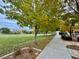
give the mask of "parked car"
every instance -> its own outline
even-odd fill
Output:
[[[59,35],[63,35],[65,33],[63,32],[59,32]]]
[[[77,41],[79,42],[79,31],[74,31],[72,34],[72,40]]]
[[[70,36],[69,32],[59,32],[59,34],[60,34],[62,39],[67,40],[72,40],[72,38]]]

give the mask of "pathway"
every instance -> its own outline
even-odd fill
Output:
[[[42,52],[36,59],[72,59],[67,49],[65,44],[64,43],[61,39],[61,37],[58,33],[58,31],[56,35],[52,40],[46,47]]]

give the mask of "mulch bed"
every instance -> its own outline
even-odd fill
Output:
[[[67,48],[68,48],[79,51],[79,46],[73,45],[68,45]],[[72,59],[79,59],[79,58],[77,58],[73,56],[72,55]]]
[[[33,48],[28,48],[30,47],[27,48],[19,49],[16,51],[15,52],[15,53],[11,55],[4,58],[2,59],[34,59],[39,55],[41,51],[37,50]]]
[[[79,59],[79,58],[73,57],[72,55],[72,59]]]
[[[74,50],[78,50],[79,52],[79,46],[73,45],[68,45],[67,48],[74,49]]]

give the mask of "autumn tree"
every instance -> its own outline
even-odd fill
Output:
[[[63,0],[62,3],[62,7],[61,5],[62,9],[61,7],[62,11],[61,16],[62,20],[64,20],[67,26],[68,25],[70,27],[70,31],[69,29],[70,35],[72,33],[74,28],[75,28],[75,25],[78,21],[79,23],[79,10],[78,9],[79,5],[79,1],[77,0]]]
[[[60,0],[2,0],[6,3],[10,3],[9,7],[7,8],[6,6],[2,8],[6,9],[5,10],[5,13],[8,17],[9,18],[18,20],[18,23],[22,26],[27,26],[29,24],[31,26],[35,28],[35,39],[36,39],[38,31],[40,30],[38,29],[42,30],[42,29],[47,32],[48,31],[49,31],[54,28],[55,28],[56,25],[53,25],[56,23],[54,21],[58,20],[58,13],[60,12],[58,12],[60,8]]]

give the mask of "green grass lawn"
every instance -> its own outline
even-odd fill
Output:
[[[22,34],[24,35],[20,34],[22,35],[0,35],[0,56],[2,56],[11,52],[15,49],[14,48],[18,47],[22,45],[26,45],[26,43],[31,42],[34,40],[34,35],[32,34]],[[46,37],[43,35],[38,35],[37,39],[40,40],[40,39],[44,39]]]

